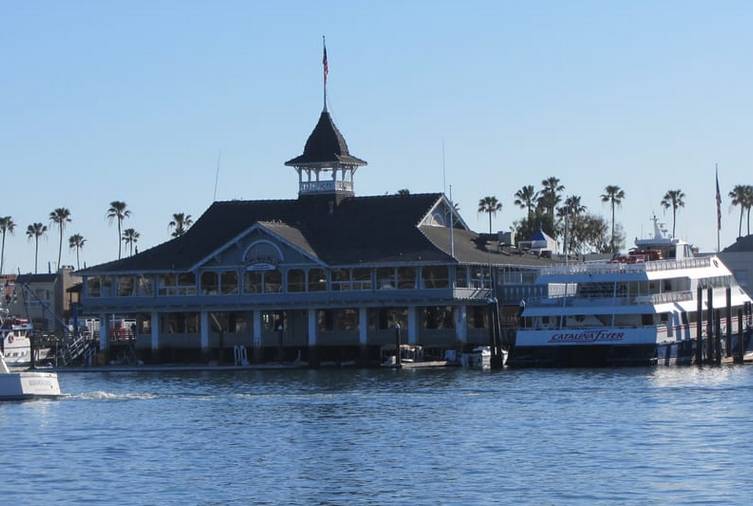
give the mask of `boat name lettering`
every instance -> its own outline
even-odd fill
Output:
[[[624,338],[624,332],[617,332],[601,330],[594,331],[567,332],[553,334],[548,341],[551,343],[588,343],[599,342],[622,341]]]

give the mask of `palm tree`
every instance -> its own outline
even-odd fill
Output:
[[[673,228],[672,237],[675,238],[676,224],[676,213],[679,207],[685,207],[684,197],[685,199],[685,194],[679,189],[674,190],[670,190],[666,192],[660,203],[665,209],[669,209],[671,207],[673,211]]]
[[[495,196],[488,196],[479,200],[478,209],[477,213],[487,213],[489,216],[489,234],[492,234],[492,216],[501,211],[502,205]]]
[[[80,260],[79,255],[80,249],[82,249],[86,241],[86,240],[81,234],[75,234],[69,237],[69,249],[75,249],[76,251],[77,270],[81,269],[80,268]]]
[[[569,245],[567,239],[569,230],[571,238],[575,229],[575,224],[576,218],[587,210],[586,206],[581,204],[581,197],[576,195],[571,195],[565,199],[563,206],[557,209],[557,216],[564,221],[563,232],[564,230],[563,247],[564,253],[567,254],[569,250],[573,250],[573,240],[571,239]]]
[[[738,237],[742,237],[742,232],[743,216],[746,209],[746,185],[735,185],[732,190],[728,194],[731,200],[731,206],[740,206],[740,217],[739,222]]]
[[[129,228],[123,231],[122,240],[126,245],[130,247],[130,254],[133,255],[133,247],[138,241],[140,234],[132,228]]]
[[[560,193],[565,190],[565,186],[561,184],[559,179],[553,176],[541,181],[542,189],[539,195],[539,205],[543,207],[553,218],[556,206],[561,202]]]
[[[16,225],[11,216],[6,216],[4,217],[0,217],[0,232],[2,235],[2,245],[0,248],[0,276],[3,272],[4,260],[4,251],[6,235],[8,233],[13,234],[15,229]]]
[[[515,196],[514,204],[518,206],[522,209],[527,209],[529,218],[532,214],[539,196],[539,193],[535,191],[533,185],[525,185],[513,195]]]
[[[121,231],[122,223],[126,218],[130,217],[131,213],[127,208],[127,203],[120,201],[114,201],[110,203],[110,207],[107,211],[106,216],[110,223],[117,219],[118,241],[118,259],[121,258],[122,235]]]
[[[614,242],[615,238],[615,207],[620,206],[625,197],[625,193],[619,186],[613,185],[609,185],[605,187],[604,193],[601,196],[601,201],[605,203],[609,202],[611,206],[611,212],[612,216],[611,223],[611,236],[610,245],[611,253],[615,254],[615,246]]]
[[[170,229],[175,228],[171,235],[174,237],[179,237],[184,234],[187,230],[193,223],[191,214],[187,215],[183,213],[173,213],[173,220],[169,222],[168,228]]]
[[[29,240],[35,239],[35,275],[38,271],[38,248],[39,238],[45,235],[47,231],[47,227],[41,223],[34,223],[27,226],[26,234]]]
[[[60,268],[62,249],[63,237],[63,233],[66,223],[71,221],[71,212],[66,208],[57,208],[49,214],[50,223],[58,225],[59,231],[59,250],[57,267]]]
[[[750,213],[753,206],[753,186],[749,185],[744,185],[744,195],[745,197],[744,202],[747,213],[747,235],[750,235]]]

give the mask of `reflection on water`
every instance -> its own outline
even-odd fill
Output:
[[[24,477],[4,489],[4,504],[74,501],[165,504],[334,503],[443,503],[514,502],[558,504],[608,501],[633,504],[680,502],[746,502],[750,490],[753,449],[747,429],[753,410],[753,367],[663,368],[499,371],[491,373],[458,370],[420,371],[247,371],[231,373],[188,373],[64,374],[60,378],[65,400],[0,404],[0,425],[5,436],[0,465]]]

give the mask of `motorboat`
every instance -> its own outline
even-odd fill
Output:
[[[0,401],[11,400],[23,400],[37,398],[56,398],[61,396],[57,375],[56,373],[30,371],[12,372],[8,367],[2,353],[0,353]]]

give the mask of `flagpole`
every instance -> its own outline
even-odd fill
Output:
[[[716,193],[717,215],[717,253],[721,252],[720,251],[720,240],[721,218],[721,213],[720,209],[721,203],[721,197],[719,189],[718,170],[718,163],[715,164],[716,184]]]
[[[326,47],[326,42],[324,34],[322,37],[323,43],[323,96],[323,111],[327,113],[327,81],[328,65]]]

